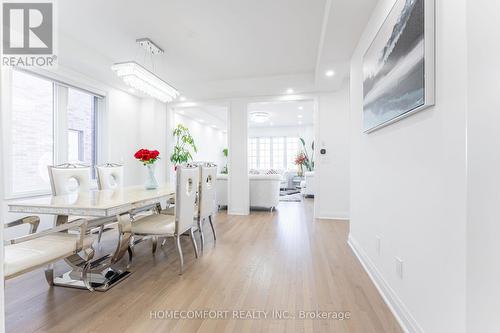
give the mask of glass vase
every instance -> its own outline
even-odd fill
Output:
[[[159,186],[157,179],[155,177],[155,164],[148,164],[146,165],[147,169],[147,176],[145,186],[146,189],[149,190],[157,189]]]

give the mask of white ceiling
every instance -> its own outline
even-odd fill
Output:
[[[262,102],[249,104],[248,109],[249,113],[256,111],[268,112],[270,116],[269,121],[262,123],[256,123],[249,120],[249,127],[253,128],[272,127],[309,126],[313,125],[314,105],[313,101],[284,101],[280,102]],[[189,103],[184,103],[188,106],[174,108],[175,112],[181,115],[192,119],[208,126],[211,126],[220,130],[226,130],[227,126],[227,106],[211,104],[189,106]]]
[[[274,127],[297,126],[308,126],[313,125],[314,103],[311,101],[289,101],[285,102],[255,103],[249,104],[249,113],[256,111],[261,111],[269,113],[270,117],[268,122],[260,123],[253,122],[249,119],[249,127]]]
[[[109,68],[112,63],[134,59],[142,62],[143,56],[135,44],[135,38],[148,37],[165,49],[165,54],[155,57],[155,71],[191,100],[199,99],[281,94],[290,86],[297,92],[309,92],[334,89],[344,80],[348,70],[347,62],[372,9],[377,0],[259,0],[245,1],[223,0],[202,1],[184,0],[145,0],[141,1],[123,0],[58,0],[59,61],[61,65],[84,73],[106,83],[123,89],[127,89],[114,75]],[[322,70],[332,67],[339,75],[324,81]]]
[[[178,114],[187,117],[204,124],[205,125],[210,126],[223,131],[227,130],[227,107],[218,105],[196,105],[198,106],[177,107],[173,110]]]

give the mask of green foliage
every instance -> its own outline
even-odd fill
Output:
[[[304,162],[304,166],[306,167],[307,171],[313,171],[314,169],[314,159],[313,161],[314,155],[314,140],[311,145],[312,153],[310,158],[309,155],[307,151],[305,140],[302,138],[300,138],[300,142],[301,142],[303,148],[304,154],[306,158]]]
[[[228,174],[228,169],[227,162],[226,160],[226,165],[224,167],[221,172],[223,174]],[[226,159],[227,159],[228,155],[228,148],[224,148],[222,152]]]
[[[176,140],[173,152],[169,160],[175,165],[177,165],[191,161],[193,159],[191,151],[197,152],[197,148],[191,135],[187,127],[180,124],[173,130],[173,135]]]

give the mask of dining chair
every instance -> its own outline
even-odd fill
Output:
[[[123,176],[124,172],[124,168],[122,165],[113,163],[107,163],[107,164],[96,166],[97,182],[99,190],[110,190],[115,189],[122,188],[124,184],[124,178]]]
[[[123,176],[124,172],[124,168],[122,165],[114,163],[105,163],[107,164],[97,166],[95,167],[96,171],[98,190],[112,190],[122,188],[124,184],[124,178]],[[99,227],[98,238],[98,242],[100,244],[105,225],[103,224]],[[117,220],[112,221],[117,223]]]
[[[200,235],[201,244],[201,248],[203,251],[205,238],[203,231],[203,222],[208,218],[212,230],[214,241],[216,241],[216,232],[213,223],[213,217],[216,211],[217,206],[216,201],[216,186],[217,166],[212,163],[203,163],[199,165],[200,178],[199,189],[199,198],[198,211],[195,217],[197,221],[197,224]]]
[[[93,290],[89,278],[90,260],[93,258],[94,252],[92,245],[93,241],[93,237],[86,234],[87,222],[84,220],[79,220],[57,226],[48,230],[36,232],[40,221],[39,217],[35,216],[30,216],[5,224],[5,228],[9,228],[24,225],[30,225],[29,235],[12,239],[4,242],[4,272],[5,280],[13,278],[43,266],[47,266],[45,273],[46,279],[50,286],[54,285],[54,279],[53,264],[59,260],[68,258],[84,250],[86,259],[79,263],[83,280],[85,285],[89,290]],[[76,228],[80,229],[79,234],[70,234],[68,231]]]
[[[169,215],[158,213],[138,218],[132,221],[125,217],[119,215],[120,225],[119,223],[121,233],[130,232],[133,237],[138,236],[144,239],[151,238],[153,243],[153,255],[156,251],[157,239],[160,237],[171,237],[175,238],[180,260],[180,274],[182,274],[184,262],[180,239],[182,235],[186,233],[190,235],[196,258],[198,258],[198,251],[194,235],[194,222],[193,218],[195,210],[195,204],[199,179],[199,174],[198,167],[190,164],[185,164],[177,168],[176,175],[176,195],[175,215]],[[131,242],[132,247],[137,243]]]
[[[65,163],[60,165],[52,166],[48,166],[49,175],[52,192],[52,195],[56,196],[89,191],[92,185],[91,176],[91,167],[80,164]],[[98,221],[101,225],[99,228],[98,242],[100,242],[104,224],[116,222],[117,221],[115,217],[100,218],[92,218],[81,216],[68,216],[68,221],[72,221],[80,219],[92,220],[94,223]],[[55,225],[57,226],[67,221],[63,220],[58,216],[56,218]]]
[[[79,192],[87,191],[91,189],[91,167],[80,164],[76,164],[66,163],[54,166],[48,166],[52,195],[56,196],[69,194]]]

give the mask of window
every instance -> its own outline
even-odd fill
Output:
[[[296,137],[251,137],[248,142],[248,152],[249,168],[252,169],[271,169],[270,168],[283,170],[296,168],[294,162],[299,149],[299,139]]]
[[[71,88],[68,88],[68,95],[67,117],[68,121],[68,161],[71,163],[79,163],[87,165],[96,165],[96,132],[95,128],[96,116],[95,112],[96,108],[96,97],[88,93]]]
[[[288,137],[286,140],[286,154],[287,156],[286,161],[287,169],[292,169],[296,168],[295,163],[295,159],[299,151],[299,138],[295,137]]]
[[[248,142],[248,153],[249,157],[248,158],[249,164],[249,168],[252,169],[258,169],[258,165],[257,144],[257,138],[250,138]]]
[[[76,162],[92,166],[96,164],[97,150],[97,111],[99,96],[74,88],[66,86],[44,77],[21,70],[6,70],[4,76],[7,97],[4,103],[5,108],[11,111],[2,113],[2,123],[4,132],[6,160],[5,170],[6,174],[6,193],[7,197],[20,196],[25,196],[48,193],[51,187],[46,166],[68,162]]]
[[[11,98],[12,111],[10,115],[10,127],[10,135],[5,143],[11,148],[7,150],[8,154],[6,169],[11,170],[11,189],[6,193],[17,192],[33,192],[46,189],[49,185],[49,181],[47,173],[47,165],[53,164],[54,157],[53,150],[54,143],[53,130],[54,111],[53,90],[53,82],[19,71],[12,71]]]
[[[272,168],[275,169],[285,169],[283,168],[285,161],[285,138],[281,137],[275,137],[272,141],[272,150],[273,148],[272,157]]]
[[[269,138],[259,138],[259,149],[258,147],[259,155],[258,163],[259,165],[259,169],[269,169],[271,165],[271,139]]]

